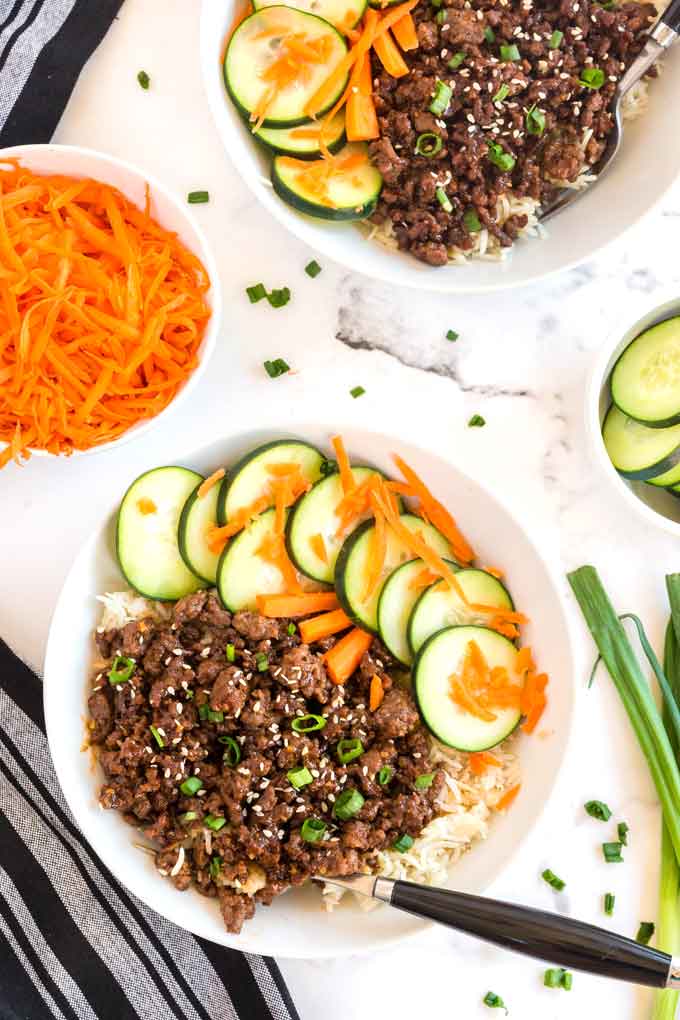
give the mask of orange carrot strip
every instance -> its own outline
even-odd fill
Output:
[[[434,574],[430,569],[426,567],[413,578],[409,584],[409,589],[413,589],[420,590],[432,584],[439,579],[438,575]]]
[[[270,594],[257,596],[258,611],[264,616],[274,618],[281,618],[302,616],[337,609],[339,605],[335,592],[314,592],[299,594]]]
[[[153,500],[146,498],[140,498],[137,502],[137,507],[142,515],[148,515],[156,513],[157,507]]]
[[[225,475],[225,468],[219,468],[204,480],[200,485],[197,491],[198,498],[204,498],[208,493]]]
[[[376,506],[374,506],[375,523],[370,539],[369,552],[366,563],[365,585],[362,596],[362,602],[367,602],[374,593],[381,578],[387,549],[386,521],[384,516]]]
[[[517,784],[517,785],[508,790],[498,801],[495,806],[496,811],[503,811],[510,807],[516,798],[521,788],[521,784]]]
[[[304,643],[311,644],[348,628],[352,626],[351,622],[342,609],[336,609],[300,622],[298,626],[301,637]]]
[[[343,441],[341,436],[337,435],[332,437],[331,441],[336,455],[343,491],[346,495],[351,492],[357,487],[350,466],[350,462],[345,449]]]
[[[386,31],[374,40],[373,47],[385,69],[392,77],[398,78],[408,74],[409,69],[400,52],[390,32]]]
[[[413,488],[426,512],[430,522],[442,532],[451,544],[457,559],[464,563],[470,563],[474,558],[474,551],[458,528],[454,519],[442,504],[434,498],[432,494],[420,478],[399,455],[394,454],[393,458],[399,469],[406,480]]]
[[[369,704],[369,710],[374,713],[380,706],[384,698],[384,690],[381,677],[377,674],[373,674],[370,681]]]
[[[495,577],[500,580],[504,578],[504,573],[501,569],[487,565],[479,568]]]
[[[328,564],[328,555],[323,536],[319,533],[312,535],[309,539],[309,545],[314,553],[323,563]]]
[[[356,91],[351,92],[347,100],[346,121],[346,134],[349,141],[357,141],[374,139],[379,137],[379,129],[374,101],[371,94],[372,89],[370,56],[366,54],[362,60],[358,83]]]
[[[415,23],[410,13],[407,13],[392,26],[392,32],[397,42],[403,51],[408,51],[417,49],[419,45]]]
[[[477,775],[481,775],[490,767],[500,767],[501,763],[492,753],[483,751],[485,752],[474,752],[469,755],[468,763],[473,774]]]
[[[372,635],[358,628],[355,628],[324,654],[323,658],[329,675],[333,683],[340,685],[346,683],[358,667],[364,654],[370,648],[373,639]]]
[[[366,13],[361,34],[356,43],[337,65],[305,105],[304,112],[309,116],[313,117],[328,104],[337,93],[346,77],[353,69],[356,63],[366,55],[373,43],[379,20],[378,14],[370,8]],[[354,83],[350,80],[343,93],[333,108],[333,115],[343,106],[347,99],[351,85],[356,83],[357,75],[353,75],[355,79]]]

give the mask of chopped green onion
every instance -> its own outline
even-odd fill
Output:
[[[580,85],[589,89],[594,90],[600,89],[605,82],[606,78],[604,71],[596,67],[587,67],[582,70],[579,82]]]
[[[365,799],[361,793],[355,788],[347,788],[337,798],[333,806],[333,815],[340,820],[347,820],[357,814],[364,805]]]
[[[226,819],[221,816],[216,816],[212,814],[209,814],[204,817],[204,823],[207,827],[216,832],[220,831],[226,823]]]
[[[510,92],[509,86],[505,83],[502,83],[498,90],[492,99],[492,102],[497,103],[502,103],[506,99]]]
[[[226,657],[228,661],[234,663],[236,656],[236,652],[234,644],[228,643],[226,646]]]
[[[636,942],[647,946],[655,930],[655,924],[652,922],[641,922],[636,935]]]
[[[490,44],[494,42],[496,37],[493,29],[488,25],[484,30],[484,37],[486,41]]]
[[[338,472],[338,466],[336,461],[324,459],[319,468],[321,476],[325,478]]]
[[[550,869],[545,869],[542,873],[542,878],[554,889],[561,892],[567,884],[561,879]]]
[[[506,152],[499,143],[492,142],[488,142],[489,160],[503,172],[509,172],[514,168],[516,161],[512,155]]]
[[[415,150],[416,154],[430,158],[438,154],[441,150],[443,146],[443,142],[441,137],[433,132],[426,132],[419,135],[416,141]]]
[[[289,636],[294,636],[297,632],[297,627],[295,623],[291,622],[287,626],[286,631]]]
[[[463,214],[463,222],[467,229],[471,233],[482,231],[482,226],[476,211],[472,207]]]
[[[186,796],[194,796],[203,786],[203,781],[197,776],[192,776],[184,780],[180,786],[180,791]]]
[[[563,968],[551,968],[545,971],[544,978],[544,986],[551,988],[562,988],[567,991],[571,990],[573,983],[573,975]]]
[[[365,394],[366,391],[364,387],[360,386],[356,386],[349,390],[351,396],[355,399]]]
[[[300,830],[300,834],[302,839],[307,842],[313,843],[321,841],[327,828],[326,823],[319,819],[315,818],[307,818],[303,823]]]
[[[429,107],[429,111],[438,117],[444,114],[449,104],[453,94],[451,87],[438,79],[435,86],[435,90]]]
[[[423,774],[419,775],[416,779],[414,785],[416,789],[427,789],[432,785],[435,775],[434,771],[433,773]]]
[[[277,358],[273,360],[267,360],[263,363],[265,370],[270,378],[276,378],[290,371],[290,366],[281,358]]]
[[[158,729],[153,725],[151,725],[150,728],[152,734],[159,747],[162,748],[166,745]]]
[[[563,975],[561,984],[563,989],[567,991],[571,991],[573,984],[573,975],[570,971],[566,971]]]
[[[255,657],[256,665],[258,672],[266,672],[269,667],[269,660],[266,654],[262,652],[258,652]]]
[[[246,292],[251,303],[256,303],[265,298],[267,295],[266,289],[262,283],[259,283],[246,288]]]
[[[222,735],[218,737],[219,742],[225,745],[225,750],[223,753],[223,761],[230,767],[234,767],[241,761],[241,749],[238,743],[232,736]]]
[[[109,683],[114,686],[129,681],[135,670],[135,659],[118,655],[114,659],[110,670],[108,674]]]
[[[620,842],[607,842],[602,844],[602,849],[604,858],[607,863],[616,863],[623,862],[623,859],[621,855],[622,845]]]
[[[466,53],[463,51],[458,51],[453,57],[449,59],[447,63],[447,67],[452,70],[456,70],[459,66],[460,67],[466,58]]]
[[[362,755],[365,749],[360,739],[356,738],[347,738],[342,740],[337,744],[336,751],[338,759],[342,764],[347,764]]]
[[[394,771],[392,767],[388,766],[384,766],[380,768],[377,774],[377,780],[379,785],[384,786],[388,784],[392,778]]]
[[[407,834],[401,834],[392,845],[392,849],[393,849],[401,853],[408,851],[413,846],[414,838]]]
[[[438,25],[443,25],[447,22],[448,18],[448,12],[445,10],[439,10],[435,17],[435,20]]]
[[[188,700],[192,700],[194,697],[194,691],[191,689],[186,689],[185,691],[185,695]]]
[[[510,45],[501,44],[500,49],[501,60],[511,62],[518,61],[521,59],[519,50],[516,44],[508,44]]]
[[[503,1008],[507,1015],[508,1011],[502,998],[492,991],[488,991],[482,1000],[483,1004],[491,1008]]]
[[[627,838],[629,830],[629,826],[624,822],[620,822],[617,826],[617,830],[618,838],[622,845],[627,846],[628,844]]]
[[[322,267],[314,259],[306,265],[304,270],[306,274],[312,278],[314,278],[320,274],[322,270]]]
[[[208,721],[216,723],[220,723],[224,721],[224,712],[220,710],[215,710],[209,709],[207,715]]]
[[[293,720],[291,724],[292,728],[295,732],[302,733],[312,732],[323,729],[326,724],[326,719],[320,715],[308,714]]]
[[[208,704],[203,704],[198,707],[199,718],[204,721],[207,720],[210,709]]]
[[[209,202],[209,192],[205,190],[200,190],[188,193],[187,200],[189,204],[204,204]]]
[[[474,414],[468,421],[468,427],[481,427],[485,426],[486,422],[482,416],[478,414]]]
[[[179,820],[181,824],[185,825],[189,823],[198,819],[198,813],[194,811],[188,811],[179,816]]]
[[[529,134],[540,137],[544,133],[546,124],[545,115],[543,111],[537,108],[535,104],[527,110],[526,117],[526,129]]]
[[[146,71],[140,70],[137,75],[137,80],[142,89],[148,90],[150,86],[150,77]]]
[[[564,33],[559,30],[555,30],[552,34],[549,41],[549,49],[552,50],[557,49],[560,47],[564,37]]]
[[[584,804],[584,808],[588,815],[594,818],[604,822],[608,821],[612,813],[607,804],[598,800],[590,800]]]
[[[453,207],[443,187],[437,187],[436,194],[437,199],[445,212],[450,213],[453,211]]]
[[[301,766],[290,770],[287,773],[287,777],[292,786],[296,789],[300,789],[313,782],[313,777],[310,771],[305,766]]]
[[[289,302],[291,295],[290,289],[287,286],[279,289],[272,289],[272,291],[267,294],[267,299],[271,307],[276,308],[282,307]]]
[[[453,330],[449,329],[446,334],[446,338],[448,341],[455,342],[459,338],[459,334]]]
[[[605,914],[609,916],[613,915],[615,902],[615,895],[611,893],[606,893],[604,896],[604,910]]]
[[[219,876],[221,868],[222,862],[222,857],[218,855],[215,855],[211,857],[209,868],[211,878],[215,879]]]
[[[441,7],[443,3],[443,0],[430,0],[431,4],[431,6],[437,9]]]

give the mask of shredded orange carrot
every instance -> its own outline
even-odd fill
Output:
[[[491,752],[484,751],[482,752],[474,752],[469,755],[468,762],[471,771],[476,775],[483,775],[489,767],[500,767],[501,763]]]
[[[322,534],[318,533],[309,537],[309,545],[314,553],[324,564],[328,564],[328,554],[325,542]]]
[[[333,683],[340,685],[346,683],[358,667],[364,654],[369,648],[373,639],[372,635],[358,628],[355,628],[323,655],[328,673]]]
[[[157,512],[157,506],[151,498],[142,497],[137,502],[137,507],[142,515],[150,515]]]
[[[485,721],[491,722],[497,717],[491,709],[520,708],[523,695],[522,687],[511,681],[506,668],[496,667],[491,671],[476,641],[468,641],[460,672],[449,677],[450,686],[449,695],[454,702],[465,711]]]
[[[504,572],[498,568],[490,566],[484,566],[479,568],[497,579],[501,580],[504,576]]]
[[[438,580],[439,576],[426,567],[417,574],[416,574],[409,584],[409,589],[413,589],[420,590],[430,585]]]
[[[370,55],[368,53],[363,57],[360,67],[358,81],[355,91],[350,92],[347,100],[346,117],[346,133],[348,141],[358,141],[374,139],[379,137],[379,129],[376,110],[372,95],[372,84]]]
[[[335,513],[340,522],[336,531],[336,537],[340,537],[357,519],[368,511],[370,507],[369,496],[373,484],[371,475],[365,479],[351,491],[345,495],[337,506]]]
[[[449,512],[432,494],[420,478],[399,455],[395,454],[393,458],[403,476],[416,493],[427,519],[434,526],[445,535],[450,543],[456,558],[463,563],[470,563],[474,558],[474,551],[458,528],[455,521]]]
[[[515,669],[518,674],[521,675],[530,671],[535,671],[536,666],[534,660],[532,650],[529,646],[523,646],[518,651],[515,665]]]
[[[374,594],[382,576],[387,548],[387,542],[386,521],[378,506],[373,504],[375,523],[369,541],[369,552],[366,563],[365,586],[361,598],[362,602],[366,603]]]
[[[546,674],[537,674],[532,671],[526,674],[520,707],[525,718],[521,728],[528,733],[533,732],[547,704],[547,698],[545,694],[545,689],[548,683],[548,678]]]
[[[201,261],[170,233],[113,187],[95,180],[36,174],[13,159],[0,166],[0,442],[8,445],[0,454],[0,464],[29,459],[31,447],[66,456],[76,450],[87,450],[118,438],[136,424],[159,414],[173,399],[193,371],[211,311],[206,298],[210,283]]]
[[[207,540],[209,549],[215,553],[219,553],[226,545],[230,539],[249,524],[255,518],[272,505],[271,497],[267,494],[259,497],[251,504],[239,510],[225,526],[214,526],[208,529]]]
[[[207,543],[210,550],[215,553],[221,552],[231,538],[246,527],[255,517],[276,504],[276,495],[277,487],[280,505],[280,514],[311,487],[311,483],[302,473],[298,463],[290,465],[269,465],[267,471],[274,476],[267,492],[256,498],[253,503],[237,511],[225,526],[211,526],[207,533]],[[278,518],[277,525],[282,523]],[[285,467],[284,471],[277,470]]]
[[[225,468],[219,468],[204,480],[196,491],[199,498],[205,497],[210,491],[225,475]]]
[[[373,674],[370,681],[369,702],[369,710],[374,713],[380,706],[384,698],[384,690],[381,677],[377,674]]]
[[[373,47],[381,62],[386,71],[393,77],[398,78],[408,74],[409,70],[408,66],[404,60],[390,32],[386,31],[374,40]]]
[[[351,627],[351,621],[342,609],[336,609],[302,621],[299,625],[299,629],[302,640],[308,645]]]
[[[312,592],[305,593],[269,594],[257,596],[258,611],[264,616],[274,618],[280,618],[304,616],[314,613],[330,611],[338,609],[338,601],[334,592]]]
[[[337,435],[330,438],[335,452],[343,490],[346,495],[351,492],[357,487],[352,473],[348,456],[341,436]]]
[[[517,784],[517,785],[508,790],[498,801],[495,805],[495,809],[498,811],[503,811],[510,807],[516,798],[521,788],[521,784]]]
[[[417,49],[419,45],[415,23],[410,13],[406,13],[402,18],[395,22],[392,28],[392,32],[397,42],[403,51],[408,51]]]

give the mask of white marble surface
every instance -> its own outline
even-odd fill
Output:
[[[577,270],[522,291],[472,300],[396,291],[328,264],[314,281],[302,269],[313,255],[259,210],[222,150],[204,101],[198,63],[198,3],[184,0],[128,0],[102,47],[84,72],[55,140],[101,148],[158,174],[181,195],[192,189],[210,189],[211,203],[196,209],[220,262],[226,307],[221,340],[209,372],[190,402],[149,437],[109,455],[68,462],[36,460],[22,470],[11,466],[0,475],[0,631],[29,662],[40,667],[51,610],[65,573],[82,540],[128,481],[147,467],[173,459],[212,436],[270,420],[281,425],[297,419],[360,422],[427,445],[493,486],[540,538],[553,561],[566,570],[587,561],[597,565],[621,609],[638,610],[659,642],[665,620],[663,573],[680,568],[677,546],[665,533],[643,526],[600,480],[591,461],[582,426],[584,379],[592,354],[618,320],[680,283],[677,256],[680,186],[619,246]],[[618,896],[613,928],[634,936],[639,921],[655,918],[659,818],[645,766],[609,681],[603,676],[589,693],[582,689],[592,649],[577,619],[582,654],[577,739],[560,786],[523,855],[497,882],[492,893],[551,909],[555,895],[537,877],[546,865],[568,880],[568,894],[558,904],[580,918],[602,923],[601,894],[610,890]],[[542,967],[440,930],[394,951],[335,963],[280,961],[303,1020],[385,1020],[394,1016],[491,1017],[479,1001],[489,988],[504,996],[515,1020],[565,1020],[585,1016],[640,1020],[650,1012],[648,993],[579,975],[570,994],[541,987]],[[625,865],[604,865],[598,847],[612,830],[586,817],[580,805],[591,796],[606,800],[632,829]],[[292,287],[292,302],[283,310],[248,303],[243,288],[260,280]],[[260,367],[264,359],[283,355],[297,372],[271,382]],[[153,85],[147,94],[135,82],[138,69],[147,69]],[[466,429],[467,419],[477,411],[488,420],[484,429]],[[368,391],[356,401],[347,392],[359,383]],[[443,339],[449,327],[461,333],[456,345]]]

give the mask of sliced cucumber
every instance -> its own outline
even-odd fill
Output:
[[[288,6],[316,15],[328,21],[342,31],[349,27],[353,27],[361,18],[367,6],[366,0],[290,0]],[[254,0],[254,10],[259,10],[265,7],[272,6],[275,0]]]
[[[436,738],[447,746],[463,751],[476,752],[492,748],[509,736],[519,723],[521,714],[518,708],[493,708],[495,720],[487,722],[463,710],[449,696],[451,675],[460,670],[469,642],[474,641],[478,646],[490,668],[501,667],[506,669],[511,677],[515,676],[517,650],[511,641],[489,628],[473,626],[455,626],[437,632],[425,643],[417,655],[413,670],[413,687],[416,701],[425,725]]]
[[[304,163],[286,156],[275,156],[272,167],[272,182],[275,192],[286,202],[299,211],[318,218],[337,221],[359,220],[370,216],[375,209],[382,186],[382,177],[376,168],[370,163],[366,146],[362,143],[349,143],[337,154],[333,172],[326,176],[327,162],[320,160]]]
[[[219,493],[219,485],[213,485],[203,497],[198,495],[202,480],[196,486],[186,501],[180,516],[178,528],[178,543],[180,555],[189,569],[206,583],[215,584],[219,554],[211,551],[208,545],[208,531],[217,522],[217,504]]]
[[[651,427],[666,427],[680,423],[680,317],[675,317],[660,323],[645,331],[632,341],[619,358],[612,372],[611,387],[613,400],[623,413],[636,420]]]
[[[413,558],[409,551],[388,527],[387,532],[386,552],[381,580],[368,600],[364,600],[367,560],[370,553],[372,533],[375,525],[369,520],[360,525],[344,542],[336,563],[335,574],[336,593],[343,609],[360,627],[378,633],[377,609],[381,590],[386,578],[401,564]],[[413,532],[419,531],[430,547],[443,557],[453,560],[453,552],[447,539],[431,525],[414,515],[404,513],[401,517],[401,522]]]
[[[242,22],[232,35],[225,55],[224,76],[227,89],[236,106],[250,118],[273,88],[273,95],[267,107],[263,127],[289,127],[309,121],[304,107],[348,51],[342,35],[330,24],[318,16],[285,6],[275,5],[256,11]],[[323,40],[327,51],[325,58],[317,63],[305,62],[305,79],[301,76],[283,87],[264,77],[277,61],[285,60],[288,51],[285,40],[295,35],[298,41],[313,45]],[[344,90],[347,80],[345,75],[325,107],[317,112],[319,116],[332,107]]]
[[[680,425],[664,428],[650,428],[626,416],[616,405],[612,405],[606,416],[602,431],[605,447],[614,467],[627,479],[643,481],[654,478],[674,468],[680,461]]]
[[[437,581],[421,593],[408,620],[407,635],[408,643],[412,653],[416,654],[428,638],[439,630],[455,625],[476,625],[486,623],[486,617],[469,609],[452,588],[448,587],[443,581]],[[471,568],[457,571],[456,578],[469,602],[510,610],[514,609],[513,601],[505,586],[494,576],[482,570]]]
[[[217,589],[223,605],[231,612],[257,609],[257,595],[282,593],[286,591],[283,575],[276,567],[257,554],[266,535],[272,532],[275,524],[275,510],[271,509],[258,516],[227,545],[220,557],[217,572]]]
[[[278,153],[308,160],[316,159],[320,154],[319,134],[321,129],[319,125],[310,122],[290,128],[262,128],[255,132],[255,136],[269,148]],[[345,143],[345,113],[341,110],[331,121],[324,135],[328,150],[333,154],[338,152]]]
[[[203,582],[187,567],[180,554],[178,546],[178,526],[180,515],[188,497],[202,478],[195,471],[175,466],[152,469],[137,478],[128,489],[121,502],[116,522],[116,552],[121,571],[130,585],[143,596],[157,600],[176,600],[200,588]]]
[[[381,640],[394,657],[404,666],[409,666],[413,659],[407,638],[407,627],[412,610],[422,591],[413,585],[415,578],[427,568],[423,560],[415,559],[403,564],[391,573],[383,585],[377,606],[377,623]],[[456,570],[458,565],[453,565]]]
[[[258,447],[247,454],[232,468],[228,471],[220,487],[217,503],[217,520],[222,526],[240,510],[253,504],[255,500],[267,493],[274,477],[268,470],[272,465],[297,463],[303,475],[312,485],[319,478],[325,458],[316,448],[300,440],[287,439],[273,441]]]
[[[336,560],[346,535],[337,535],[339,523],[335,511],[343,496],[343,489],[339,474],[335,473],[316,482],[312,489],[297,502],[288,519],[287,540],[289,556],[299,570],[308,577],[320,582],[333,584]],[[351,470],[355,481],[359,485],[367,476],[381,473],[368,467],[356,467]],[[327,555],[326,561],[320,558],[311,546],[311,539],[318,534],[322,535]]]
[[[647,484],[658,487],[665,488],[673,488],[676,484],[680,482],[680,462],[672,468],[662,474],[646,480]]]

